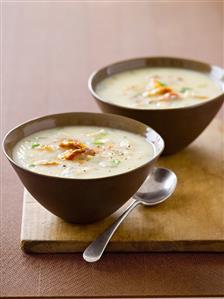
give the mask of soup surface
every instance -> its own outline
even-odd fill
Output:
[[[94,178],[115,175],[135,168],[145,163],[154,157],[154,145],[146,141],[144,137],[133,133],[121,130],[109,128],[89,126],[67,126],[41,131],[24,138],[16,144],[13,150],[13,160],[23,167],[39,173],[55,176],[74,178]]]
[[[186,106],[202,102],[210,99],[218,95],[222,92],[221,87],[206,75],[195,71],[175,68],[161,68],[145,68],[127,71],[114,75],[101,81],[96,87],[96,93],[104,100],[113,103],[117,105],[140,109],[154,109],[173,108]]]

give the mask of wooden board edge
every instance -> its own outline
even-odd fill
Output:
[[[169,242],[165,241],[137,242],[131,243],[129,242],[125,243],[125,249],[123,242],[113,242],[108,245],[106,252],[112,252],[117,253],[124,252],[128,253],[159,252],[211,252],[224,253],[224,241],[210,241],[212,240],[198,241],[193,240],[191,241],[177,241]],[[21,249],[26,253],[79,253],[83,252],[85,248],[90,244],[86,242],[59,241],[45,241],[21,240],[20,245]]]

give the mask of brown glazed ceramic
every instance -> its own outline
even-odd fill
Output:
[[[182,149],[188,145],[199,136],[199,135],[212,120],[220,108],[224,100],[224,95],[223,93],[216,98],[186,107],[163,109],[138,109],[120,106],[105,101],[96,94],[95,89],[97,84],[102,80],[112,75],[123,71],[146,67],[174,67],[194,70],[200,72],[207,74],[224,88],[224,70],[216,66],[212,66],[201,62],[179,58],[163,57],[149,57],[145,58],[137,58],[124,61],[109,65],[92,74],[89,80],[88,86],[92,95],[96,100],[102,111],[126,116],[142,122],[148,125],[157,131],[163,138],[165,142],[165,147],[164,154],[172,154]]]
[[[153,130],[147,126],[141,123],[131,119],[111,114],[85,113],[77,113],[66,113],[46,116],[26,122],[10,131],[6,136],[3,142],[4,151],[8,159],[26,188],[34,197],[37,201],[54,214],[69,222],[82,223],[89,223],[106,217],[114,212],[124,204],[139,188],[144,181],[164,148],[164,143],[161,137]],[[130,171],[120,174],[101,178],[87,179],[64,178],[35,173],[18,165],[12,158],[12,150],[16,143],[23,138],[41,130],[62,126],[68,126],[71,125],[84,125],[103,126],[120,129],[139,134],[145,137],[147,141],[152,142],[155,147],[155,156],[143,165]]]

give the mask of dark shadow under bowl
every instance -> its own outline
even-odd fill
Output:
[[[161,137],[153,130],[147,126],[141,123],[131,119],[111,114],[83,113],[77,113],[66,113],[46,116],[26,122],[10,131],[6,136],[3,142],[4,151],[8,159],[26,188],[34,197],[38,202],[51,212],[69,222],[82,223],[89,223],[99,220],[108,216],[118,209],[137,191],[148,175],[150,171],[163,149],[164,143]],[[50,176],[33,172],[18,165],[13,159],[12,154],[12,150],[16,143],[23,138],[41,130],[70,125],[76,125],[101,126],[115,128],[132,132],[144,136],[148,142],[153,142],[155,149],[155,153],[154,157],[139,167],[127,172],[112,176],[99,178],[87,179],[66,178]]]
[[[224,91],[224,70],[216,66],[212,66],[208,64],[196,61],[179,58],[163,57],[148,57],[128,60],[109,65],[93,73],[90,78],[88,84],[90,92],[97,102],[102,111],[122,115],[140,121],[148,125],[157,131],[161,135],[165,142],[165,147],[164,154],[172,154],[177,152],[185,147],[195,140],[211,121],[219,110],[224,100],[224,96],[223,92],[218,96],[210,100],[204,101],[198,104],[184,107],[161,109],[137,109],[119,106],[115,104],[106,101],[98,95],[95,90],[98,83],[104,79],[113,75],[124,71],[147,67],[167,67],[188,69],[197,71],[208,75],[215,81],[221,85]]]

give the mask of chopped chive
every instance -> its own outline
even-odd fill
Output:
[[[33,143],[32,146],[32,148],[36,148],[37,147],[41,145],[38,143]]]
[[[193,88],[188,87],[184,87],[182,88],[181,88],[180,92],[182,93],[186,93],[184,92],[189,91]]]
[[[165,87],[166,85],[167,87],[167,84],[158,80],[157,80],[160,85]]]
[[[121,162],[121,161],[117,159],[114,159],[110,162],[112,163],[112,167],[117,167]]]
[[[37,165],[33,164],[30,164],[29,167],[35,167]]]
[[[99,139],[100,139],[108,135],[108,133],[106,132],[100,132],[95,136]]]
[[[92,144],[97,145],[104,145],[104,142],[100,140],[96,140],[92,142],[94,143]]]

